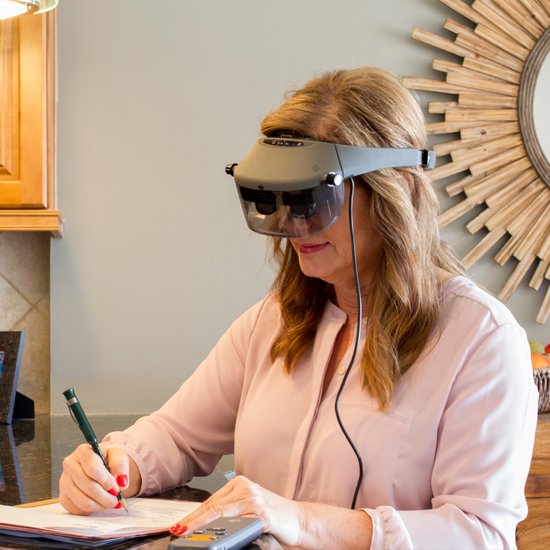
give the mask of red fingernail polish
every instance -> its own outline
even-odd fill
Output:
[[[119,502],[114,506],[115,509],[119,509],[122,508],[122,504],[123,503]]]
[[[176,523],[170,528],[170,532],[175,535],[179,536],[183,534],[187,531],[187,527],[183,526],[178,523]]]
[[[116,496],[118,495],[118,491],[116,489],[112,488],[108,490],[108,493],[112,495],[112,496]]]
[[[116,476],[117,485],[118,483],[119,487],[126,487],[128,484],[128,476],[123,474]]]

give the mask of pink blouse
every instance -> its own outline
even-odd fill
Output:
[[[526,334],[503,305],[464,277],[453,277],[443,287],[443,307],[439,325],[421,357],[398,382],[392,404],[387,410],[379,411],[376,402],[360,387],[359,358],[353,367],[340,400],[340,412],[343,423],[361,455],[365,472],[357,503],[372,516],[374,529],[372,549],[462,549],[515,548],[515,528],[527,514],[524,487],[531,459],[537,416],[537,397]],[[143,480],[140,494],[151,494],[186,483],[194,476],[210,474],[222,455],[234,452],[236,472],[283,496],[296,500],[322,502],[349,508],[358,476],[357,460],[336,421],[333,403],[351,354],[349,349],[322,399],[323,379],[337,335],[347,316],[332,303],[328,304],[312,345],[291,376],[283,373],[281,360],[272,363],[269,350],[281,324],[278,301],[271,294],[236,320],[194,373],[161,409],[143,418],[127,430],[107,435],[105,443],[125,447],[138,465]]]

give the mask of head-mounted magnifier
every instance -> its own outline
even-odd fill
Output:
[[[293,238],[312,235],[328,228],[339,216],[345,197],[344,179],[383,169],[421,166],[432,169],[436,161],[433,151],[411,149],[358,147],[304,139],[286,138],[260,138],[240,163],[226,166],[226,173],[232,175],[236,184],[247,223],[251,230],[268,235]]]

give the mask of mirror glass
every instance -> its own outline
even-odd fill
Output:
[[[533,100],[533,121],[537,138],[539,142],[540,147],[546,158],[550,162],[550,64],[550,55],[547,55],[542,64],[536,82]]]

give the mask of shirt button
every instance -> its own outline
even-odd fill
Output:
[[[346,368],[342,367],[338,370],[338,374],[341,375],[343,375],[345,373],[345,369]]]

